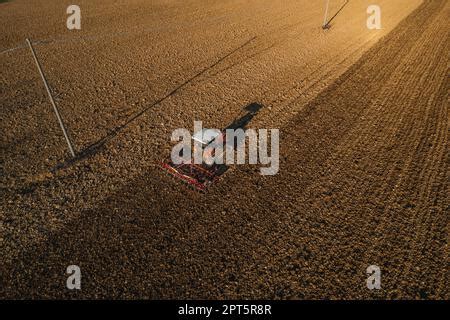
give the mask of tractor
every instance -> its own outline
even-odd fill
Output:
[[[175,178],[185,183],[196,191],[203,192],[222,177],[229,168],[226,164],[208,163],[204,161],[200,164],[196,164],[191,161],[185,161],[179,164],[175,164],[171,159],[161,163],[161,168]],[[193,134],[192,139],[197,143],[194,143],[194,153],[197,146],[203,149],[200,152],[210,149],[215,151],[215,148],[207,148],[217,143],[226,144],[226,133],[228,129],[236,130],[239,129],[245,129],[248,124],[252,119],[261,109],[263,105],[253,103],[244,108],[246,114],[236,119],[228,126],[224,130],[212,129],[203,129]],[[216,155],[212,154],[209,156],[213,157]],[[236,145],[234,142],[232,148]],[[225,151],[226,145],[223,149]]]

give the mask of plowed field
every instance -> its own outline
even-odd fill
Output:
[[[65,26],[67,1],[12,1],[0,4],[0,79],[1,125],[0,298],[118,298],[379,299],[448,299],[449,163],[448,63],[450,2],[443,0],[377,0],[382,10],[382,30],[368,30],[366,26],[368,0],[331,1],[330,16],[338,12],[327,31],[321,28],[324,10],[323,1],[215,0],[157,1],[78,1],[82,14],[82,30],[70,32]],[[194,119],[211,128],[224,128],[239,115],[243,107],[254,102],[265,106],[249,125],[253,128],[280,128],[280,172],[274,176],[261,176],[256,165],[235,165],[205,194],[197,193],[162,172],[155,164],[170,156],[172,131],[177,128],[193,129]],[[24,38],[31,38],[77,150],[86,156],[70,163],[66,146]],[[82,291],[66,290],[66,266],[76,264],[82,269]],[[367,266],[378,265],[382,273],[382,290],[367,290]]]

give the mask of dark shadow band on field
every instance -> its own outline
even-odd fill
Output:
[[[290,137],[282,145],[280,174],[260,182],[258,175],[242,182],[238,174],[225,177],[220,187],[203,196],[185,189],[155,169],[146,172],[123,187],[119,192],[112,194],[95,209],[82,212],[77,220],[68,222],[64,229],[49,235],[46,242],[25,248],[11,265],[0,267],[0,296],[4,298],[131,298],[226,298],[232,296],[248,297],[248,292],[254,290],[261,294],[251,298],[291,298],[295,294],[280,281],[279,286],[264,287],[267,275],[262,268],[252,265],[254,255],[264,257],[264,249],[276,249],[270,239],[258,236],[272,234],[279,224],[283,225],[283,217],[277,214],[277,204],[270,202],[272,189],[264,186],[276,186],[282,193],[290,187],[284,183],[297,174],[297,183],[304,189],[318,177],[323,162],[327,159],[366,106],[373,100],[371,93],[377,93],[377,83],[388,76],[407,51],[411,50],[425,28],[439,12],[445,2],[432,0],[423,3],[390,33],[371,48],[347,71],[304,108],[283,130],[282,135]],[[312,255],[308,244],[299,242],[296,258],[300,267],[306,265],[318,267],[328,253],[319,251]],[[82,291],[70,291],[65,288],[67,265],[78,264],[82,271]],[[235,202],[246,189],[256,197]],[[285,268],[282,261],[265,261],[267,266]],[[334,270],[322,270],[322,276],[337,277]],[[344,294],[329,286],[329,297]],[[305,222],[301,229],[306,237],[311,226]],[[291,148],[299,145],[303,148],[301,153],[292,152]],[[259,217],[248,213],[249,206],[259,212]],[[263,186],[257,192],[252,191],[257,181]],[[312,292],[304,291],[305,298],[314,297]],[[258,274],[248,276],[248,270],[252,270]],[[258,286],[253,277],[260,277]],[[325,283],[321,290],[328,290]]]

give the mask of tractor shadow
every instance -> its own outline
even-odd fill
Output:
[[[254,117],[256,116],[263,107],[261,104],[254,102],[245,107],[244,110],[248,112],[239,118],[235,119],[231,124],[226,127],[223,131],[230,130],[238,130],[240,129],[245,130]],[[219,177],[226,173],[229,168],[226,164],[219,164]],[[236,151],[236,148],[243,142],[239,141],[237,137],[235,137],[233,145],[234,151]]]
[[[225,130],[231,129],[234,130],[241,129],[245,129],[246,127],[251,121],[259,112],[263,107],[261,104],[256,103],[252,103],[247,106],[243,109],[248,112],[240,118],[239,119],[235,119],[231,124],[224,129]]]

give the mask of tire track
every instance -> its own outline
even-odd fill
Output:
[[[387,123],[391,124],[386,128],[390,128],[391,129],[386,132],[381,132],[385,135],[383,136],[385,137],[381,136],[381,141],[387,137],[391,137],[391,141],[395,136],[395,134],[392,134],[396,131],[398,131],[398,129],[396,129],[396,121],[397,123],[400,118],[400,120],[406,116],[406,111],[407,113],[405,106],[401,103],[393,103],[394,101],[390,101],[393,102],[390,105],[398,106],[397,111],[391,111],[387,114],[389,115]],[[401,101],[408,95],[410,91],[407,85],[404,85],[405,89],[400,92],[402,92],[397,98],[397,95],[394,95],[394,99],[400,101]],[[430,7],[424,9],[429,9],[424,11],[422,17],[426,17],[430,18],[429,17],[430,12],[438,12],[439,8],[435,6],[431,5],[431,9]],[[403,136],[408,136],[412,131],[416,132],[416,135],[419,136],[423,133],[416,130],[413,130],[413,124],[414,123],[410,122],[410,125],[406,127],[406,132]],[[406,83],[411,83],[414,79],[415,74],[411,76],[406,76],[406,79],[394,80],[394,81],[405,84]],[[396,181],[395,180],[399,173],[397,172],[396,171],[394,166],[389,173],[387,177],[391,176],[393,178],[388,178],[388,180]],[[387,187],[393,183],[394,182],[386,183],[385,187],[380,189],[380,192],[378,198],[383,202],[383,197],[380,198],[381,195],[386,194],[386,187]],[[407,144],[404,144],[406,145],[399,149],[398,148],[398,152],[396,152],[396,157],[398,157],[405,151],[407,151]],[[415,44],[415,41],[417,41],[417,37],[415,38],[410,40],[409,42],[410,46],[409,46],[409,51],[414,51],[415,46],[411,46]],[[374,115],[373,122],[368,124],[368,128],[373,125],[375,121],[379,121],[381,120],[377,114],[379,112],[375,112]],[[401,64],[397,65],[393,65],[399,72],[403,71],[401,66],[403,65]],[[405,169],[400,175],[399,177],[408,175],[407,174],[408,169]],[[380,230],[387,229],[389,228],[382,222],[380,229]],[[366,136],[362,135],[360,136],[364,137],[360,139],[367,139],[368,135],[372,134],[374,133],[369,131]],[[435,40],[439,38],[435,35],[434,35],[429,38],[433,40],[431,41],[437,41]],[[431,93],[429,92],[424,92],[422,95],[422,99],[424,95],[425,97]],[[379,95],[381,96],[385,95],[390,93],[389,92],[383,92],[383,93]],[[411,163],[412,159],[410,155],[410,160],[406,160],[406,163]],[[364,199],[364,193],[363,193],[361,194],[360,195],[360,199]],[[430,86],[430,90],[434,90],[435,86]],[[366,188],[369,189],[370,184],[366,184]],[[386,196],[384,198],[388,198],[389,196],[389,191]],[[401,49],[401,50],[405,50],[405,46],[404,45]],[[374,82],[379,80],[383,81],[385,80],[380,79],[376,79]],[[372,159],[372,163],[374,163],[376,159]],[[362,146],[364,147],[363,149],[369,147],[367,146]],[[319,199],[318,201],[319,203],[323,200]],[[392,202],[392,199],[391,201],[388,201],[388,207],[390,202]],[[405,58],[401,60],[405,61],[407,59]],[[386,54],[382,57],[386,58]],[[385,98],[386,102],[390,100],[386,99]],[[343,161],[344,164],[349,162],[347,162]],[[328,176],[324,179],[328,179],[329,177]],[[415,63],[411,65],[417,65]],[[431,71],[434,68],[430,68]],[[353,72],[357,74],[359,72]],[[384,72],[380,72],[381,75]],[[442,74],[438,75],[442,77]],[[389,91],[389,88],[385,89]],[[392,100],[392,94],[390,98]],[[402,42],[401,40],[397,42]],[[430,6],[430,3],[427,4]],[[405,167],[408,168],[408,165]],[[439,26],[436,28],[440,28]],[[420,32],[417,34],[421,34]],[[442,62],[441,60],[441,64],[442,66]],[[389,73],[385,73],[383,74],[387,74]],[[381,130],[384,128],[380,128]],[[350,140],[353,138],[349,138]],[[388,142],[392,143],[392,141]],[[337,171],[340,169],[336,169]],[[397,178],[397,182],[398,184],[398,180]],[[373,191],[375,190],[371,190],[369,191]],[[423,55],[426,56],[427,58],[427,55]],[[387,58],[388,59],[390,60],[390,58]],[[376,64],[373,65],[376,66]],[[334,109],[333,112],[335,112]],[[281,210],[281,208],[278,209]],[[329,98],[332,99],[334,98]],[[373,148],[376,149],[378,148]],[[348,153],[351,154],[353,153]],[[401,160],[401,155],[400,158]],[[363,270],[365,269],[360,269]]]

